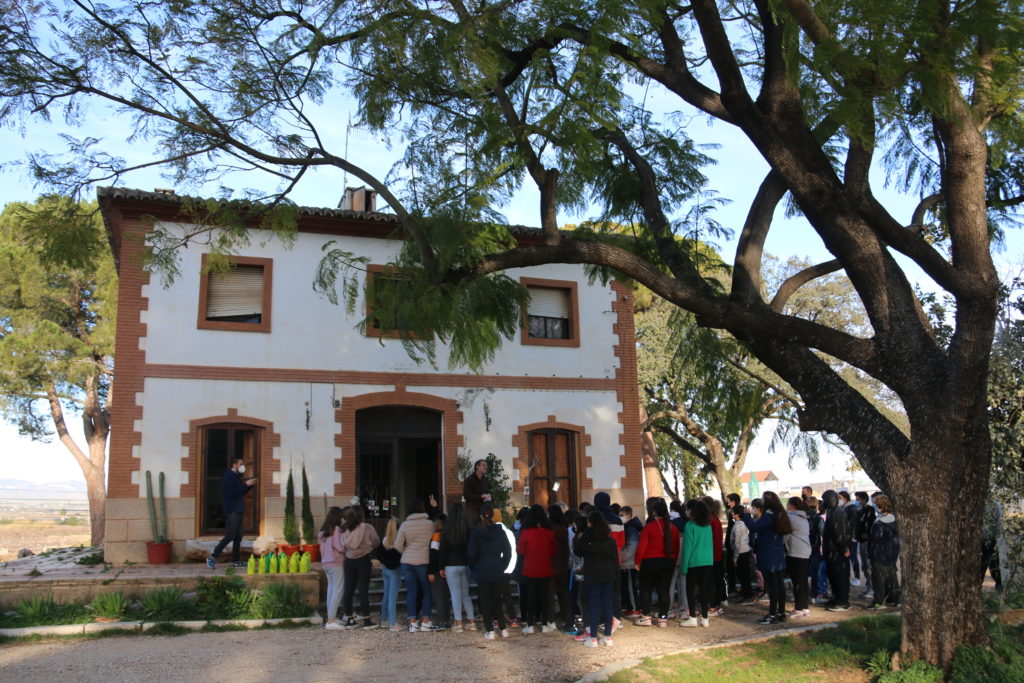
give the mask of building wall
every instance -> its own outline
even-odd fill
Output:
[[[474,459],[492,452],[502,458],[516,491],[523,492],[519,434],[524,425],[556,422],[582,426],[580,494],[587,500],[596,489],[613,490],[613,498],[635,506],[643,503],[631,296],[624,286],[588,286],[581,267],[558,265],[508,272],[511,277],[527,276],[579,282],[580,348],[530,346],[508,341],[481,374],[414,363],[398,341],[363,337],[353,329],[357,319],[314,294],[310,285],[323,242],[332,237],[300,232],[292,249],[256,234],[244,255],[274,259],[271,333],[197,330],[201,251],[193,248],[181,250],[181,273],[168,288],[142,272],[138,237],[146,228],[142,216],[107,205],[104,212],[120,233],[120,290],[114,423],[112,435],[106,556],[109,561],[144,561],[149,532],[144,483],[144,471],[166,472],[170,528],[177,556],[183,554],[185,539],[197,537],[195,428],[230,417],[264,426],[267,438],[261,472],[263,504],[261,537],[281,536],[284,485],[289,468],[307,467],[315,516],[321,519],[327,506],[346,502],[354,491],[354,453],[345,453],[354,423],[353,412],[344,406],[391,392],[416,396],[446,411],[443,450],[447,494],[455,493],[454,456],[458,451]],[[378,239],[343,236],[339,245],[382,264],[397,245]]]

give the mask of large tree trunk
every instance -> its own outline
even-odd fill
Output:
[[[900,523],[903,601],[902,622],[902,652],[905,658],[926,660],[949,669],[958,646],[966,644],[987,645],[988,639],[981,608],[979,567],[981,543],[980,523],[982,504],[986,496],[988,451],[980,445],[957,445],[955,436],[948,429],[915,442],[909,462],[891,482]]]
[[[658,464],[656,445],[651,431],[648,427],[641,432],[641,454],[645,485],[648,497],[662,497],[664,493],[662,482],[662,477]],[[645,424],[648,418],[648,413],[645,406],[640,404],[640,424]]]

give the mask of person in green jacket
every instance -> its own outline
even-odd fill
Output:
[[[710,514],[707,506],[703,501],[695,499],[687,501],[686,506],[688,520],[684,528],[683,556],[680,565],[680,572],[686,575],[686,587],[689,617],[679,623],[684,627],[710,627],[709,606],[714,597],[714,561],[712,529],[710,523]],[[696,595],[699,591],[701,617],[696,616]]]

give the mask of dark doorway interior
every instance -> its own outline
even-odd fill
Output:
[[[360,410],[356,415],[357,457],[357,495],[382,532],[389,512],[404,518],[412,501],[418,498],[426,503],[430,495],[434,495],[439,501],[443,500],[441,469],[441,412],[403,406],[387,406]]]
[[[233,456],[242,456],[247,467],[245,477],[259,477],[259,449],[260,429],[244,425],[219,424],[205,427],[202,432],[202,482],[200,531],[202,535],[222,535],[225,531],[221,480]],[[245,511],[243,521],[243,533],[249,535],[259,535],[259,519],[260,483],[255,490],[245,496]]]

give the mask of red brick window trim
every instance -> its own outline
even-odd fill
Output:
[[[197,321],[197,328],[202,329],[232,331],[260,332],[269,333],[271,329],[271,316],[273,260],[268,258],[237,256],[228,257],[232,265],[244,268],[248,271],[261,270],[263,295],[261,309],[258,313],[260,319],[255,322],[227,321],[208,317],[211,293],[211,280],[215,289],[218,284],[216,278],[224,279],[230,277],[230,272],[207,272],[208,254],[203,254],[200,278],[200,288]]]
[[[580,325],[578,295],[578,283],[574,281],[556,280],[525,277],[521,277],[519,283],[529,290],[553,290],[565,296],[568,316],[562,323],[556,323],[556,329],[563,324],[567,328],[565,338],[555,338],[544,336],[531,336],[531,317],[536,325],[545,322],[542,316],[532,316],[529,308],[524,311],[521,330],[521,344],[526,345],[565,347],[580,347]]]

